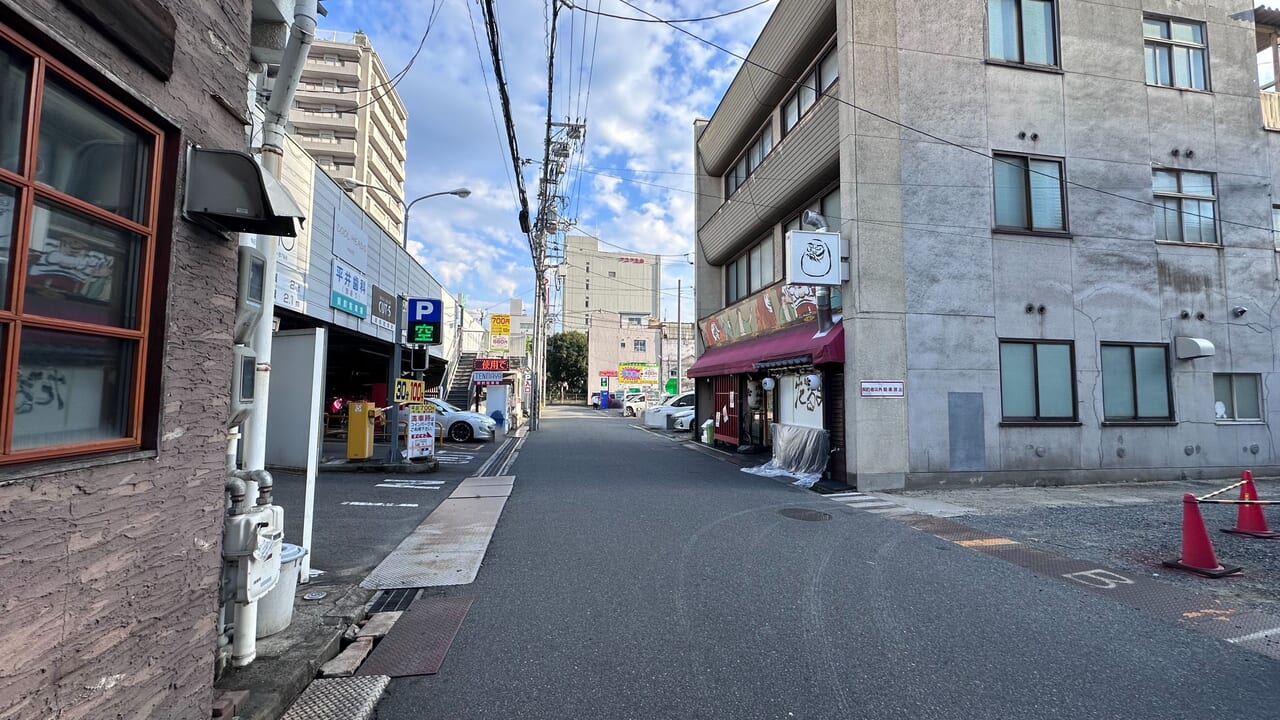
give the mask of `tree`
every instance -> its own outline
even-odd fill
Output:
[[[546,356],[548,387],[556,387],[562,382],[567,382],[571,393],[585,393],[587,378],[587,362],[588,342],[585,333],[573,331],[552,335],[547,340]]]

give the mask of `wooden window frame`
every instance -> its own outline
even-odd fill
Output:
[[[111,452],[143,449],[144,428],[155,429],[147,389],[147,374],[159,355],[150,344],[163,333],[153,309],[156,277],[167,275],[155,266],[159,247],[168,245],[169,222],[161,207],[171,210],[172,189],[164,189],[165,174],[174,149],[172,136],[125,104],[106,88],[99,86],[57,59],[51,51],[32,42],[4,23],[0,23],[0,40],[32,60],[24,101],[20,164],[16,171],[0,168],[0,183],[16,188],[15,219],[10,254],[11,283],[4,303],[0,304],[0,352],[5,360],[0,367],[0,465],[4,465]],[[128,372],[130,387],[124,398],[128,418],[125,437],[19,450],[12,449],[20,343],[23,329],[70,332],[132,343],[132,366]],[[139,235],[140,242],[135,329],[23,314],[33,211],[37,200],[77,213],[109,227]],[[47,76],[52,75],[149,140],[148,185],[141,222],[133,221],[35,180],[42,103]]]

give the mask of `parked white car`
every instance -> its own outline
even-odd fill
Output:
[[[695,411],[691,408],[683,411],[672,413],[673,421],[673,429],[677,431],[684,431],[686,432],[690,430],[695,416]]]
[[[668,414],[693,407],[695,395],[692,391],[683,394],[670,397],[660,405],[647,409],[644,414],[644,424],[648,427],[666,429],[666,419]]]
[[[648,407],[649,401],[648,397],[642,393],[629,393],[625,395],[622,413],[624,417],[635,417],[642,412]]]
[[[445,436],[455,442],[464,442],[472,440],[493,440],[496,424],[493,419],[482,414],[459,409],[438,398],[429,398],[424,402],[435,412],[438,426]]]

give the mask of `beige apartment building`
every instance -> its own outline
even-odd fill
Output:
[[[608,252],[600,250],[598,240],[590,237],[569,235],[565,239],[565,260],[560,266],[563,330],[586,332],[592,324],[592,316],[601,311],[619,314],[624,323],[647,325],[647,318],[658,318],[660,313],[659,296],[661,265],[659,255],[623,252]]]
[[[352,194],[357,203],[397,242],[404,244],[401,202],[404,196],[407,111],[378,55],[363,32],[347,33],[320,30],[311,48],[290,118],[290,129],[293,136],[315,159],[322,169],[339,183],[348,180],[386,190],[355,189]]]

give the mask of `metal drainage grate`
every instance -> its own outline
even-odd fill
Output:
[[[833,517],[827,513],[819,511],[801,508],[785,508],[778,511],[782,516],[797,520],[813,522],[830,520]]]
[[[371,614],[381,612],[402,611],[407,610],[417,596],[420,588],[401,588],[403,589],[386,590],[380,591],[376,594],[368,612]]]

